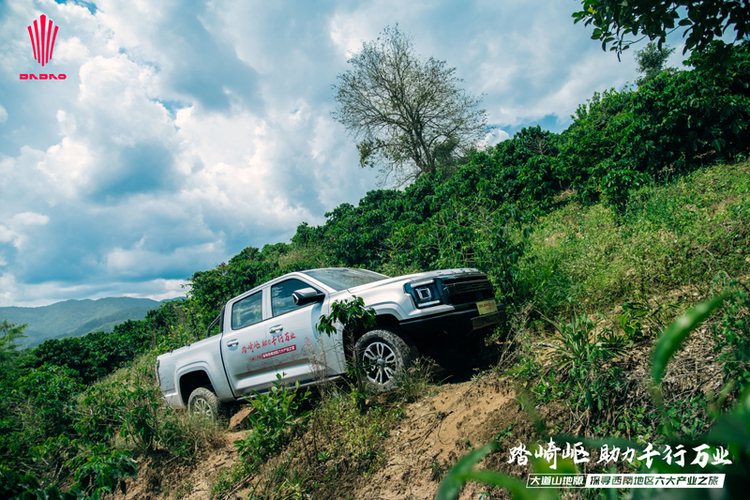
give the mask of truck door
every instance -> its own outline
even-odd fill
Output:
[[[316,328],[318,319],[322,313],[323,304],[319,302],[296,306],[291,293],[306,288],[313,288],[320,293],[325,293],[314,286],[295,277],[271,285],[270,292],[272,317],[269,321],[269,333],[273,346],[262,355],[272,362],[276,373],[280,373],[285,380],[298,380],[303,383],[326,378],[331,375],[331,368],[338,365],[338,358],[331,348],[330,342],[319,342],[320,336]]]
[[[258,376],[263,370],[263,359],[261,355],[262,348],[268,341],[266,328],[263,322],[263,304],[262,290],[231,303],[225,314],[230,315],[225,321],[225,326],[221,344],[222,354],[227,375],[236,398],[255,389],[259,384]]]

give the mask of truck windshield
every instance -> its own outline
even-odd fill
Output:
[[[388,279],[390,277],[377,273],[362,269],[336,268],[320,269],[301,271],[305,274],[338,291],[382,280]]]

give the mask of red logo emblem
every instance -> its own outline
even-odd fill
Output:
[[[54,33],[52,30],[53,26],[53,22],[50,18],[48,25],[46,16],[42,14],[39,20],[39,25],[34,19],[32,32],[32,26],[27,26],[33,49],[35,60],[43,66],[51,60],[58,28],[58,26],[54,26]]]

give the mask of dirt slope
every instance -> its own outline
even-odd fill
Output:
[[[484,445],[499,433],[502,442],[515,446],[518,440],[529,441],[534,431],[533,426],[514,398],[514,393],[509,383],[487,377],[476,382],[447,383],[434,388],[433,394],[405,407],[405,417],[395,424],[381,449],[384,465],[371,472],[342,484],[333,497],[327,492],[309,498],[341,498],[364,499],[421,499],[434,498],[442,475],[457,459],[472,449]],[[248,410],[244,409],[233,417],[230,427],[214,450],[198,459],[194,465],[177,467],[153,458],[146,463],[139,463],[139,478],[129,486],[126,498],[135,500],[158,499],[174,499],[205,500],[211,497],[210,485],[221,471],[231,468],[237,458],[233,443],[247,433],[237,429]],[[469,485],[462,494],[461,499],[476,498],[482,487],[478,485]],[[247,498],[247,490],[239,489],[228,498]],[[494,456],[499,460],[507,454],[507,448]]]
[[[472,447],[482,446],[492,438],[494,428],[500,433],[501,415],[511,401],[515,405],[512,390],[498,383],[464,383],[443,385],[436,394],[410,406],[407,410],[407,416],[392,430],[385,447],[386,468],[376,473],[354,491],[352,498],[373,499],[434,498],[438,486],[441,473]],[[464,491],[462,498],[477,498],[471,486]]]

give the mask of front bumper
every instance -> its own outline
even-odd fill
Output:
[[[502,322],[505,318],[505,312],[503,311],[499,310],[495,312],[488,314],[478,316],[471,319],[473,330],[478,330],[483,329],[487,327],[496,325]]]
[[[503,321],[505,317],[505,312],[500,304],[498,304],[498,311],[481,316],[475,306],[468,309],[400,322],[400,328],[414,339],[418,339],[443,332],[450,337],[463,338],[478,336]]]

